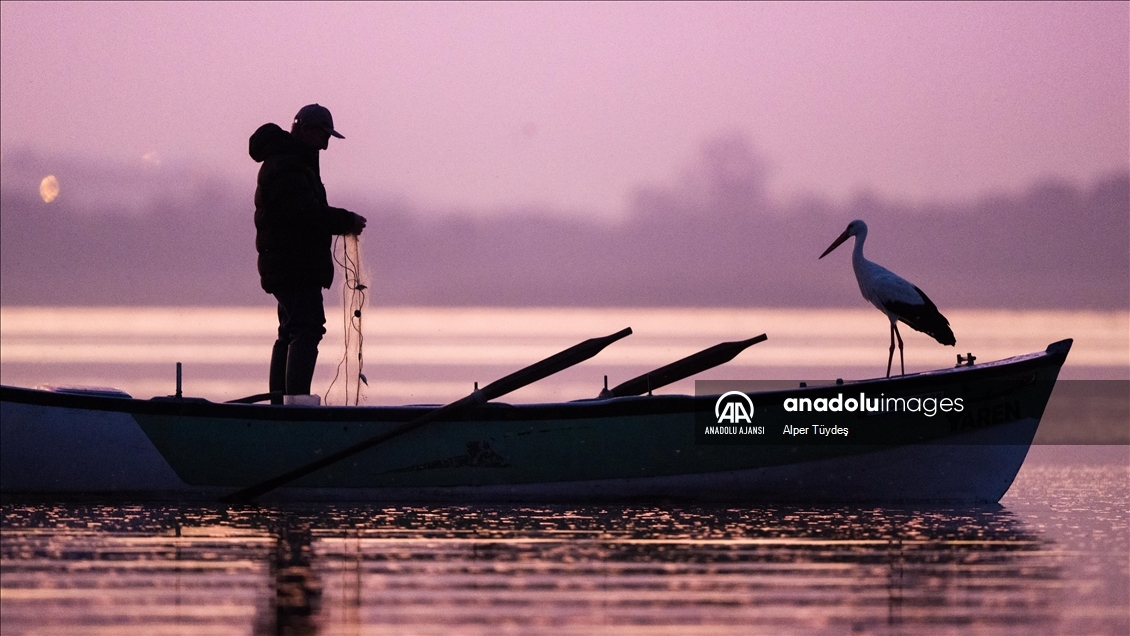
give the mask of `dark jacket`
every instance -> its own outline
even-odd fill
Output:
[[[328,289],[333,282],[334,270],[331,251],[332,235],[348,233],[353,228],[355,215],[346,210],[329,206],[324,186],[320,179],[318,151],[304,146],[276,124],[264,124],[249,139],[249,154],[257,162],[263,162],[258,175],[255,202],[256,247],[258,251],[258,268],[262,288],[269,293],[291,289],[319,286]]]

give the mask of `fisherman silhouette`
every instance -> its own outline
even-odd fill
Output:
[[[331,287],[334,272],[331,250],[333,235],[359,235],[366,225],[366,218],[347,210],[328,205],[326,191],[320,177],[319,151],[327,149],[330,136],[345,139],[334,128],[330,111],[315,103],[302,108],[295,117],[289,133],[273,123],[262,125],[249,139],[249,155],[257,162],[261,162],[255,195],[256,246],[258,253],[258,270],[263,290],[278,300],[278,337],[273,347],[269,375],[272,403],[318,404],[317,396],[310,396],[312,378],[318,355],[318,345],[325,333],[325,318],[322,290]]]

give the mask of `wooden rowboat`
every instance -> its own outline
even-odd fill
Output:
[[[486,402],[411,430],[297,478],[265,495],[265,499],[295,501],[528,501],[669,500],[701,502],[996,502],[1007,491],[1023,462],[1072,342],[1064,339],[1044,351],[1003,360],[890,378],[735,395],[653,395],[525,405]],[[93,393],[71,393],[0,387],[0,491],[5,495],[153,500],[212,500],[279,475],[396,428],[436,409],[432,406],[310,407],[220,403],[185,396],[144,400]],[[879,398],[896,401],[894,409],[867,410]],[[909,404],[939,406],[931,416]]]

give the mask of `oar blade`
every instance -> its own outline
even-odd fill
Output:
[[[611,335],[587,340],[516,372],[502,378],[480,389],[481,401],[488,401],[518,389],[577,364],[594,356],[610,344],[631,334],[633,330],[629,327]]]
[[[620,397],[640,395],[667,385],[728,362],[749,347],[767,339],[766,333],[747,340],[721,343],[665,366],[626,381],[609,390],[607,397]]]

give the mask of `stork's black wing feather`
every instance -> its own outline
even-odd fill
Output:
[[[915,286],[915,290],[922,298],[924,304],[912,304],[894,301],[886,301],[882,304],[889,311],[893,313],[903,322],[915,330],[925,333],[944,345],[955,345],[956,340],[947,320],[923,291]]]

